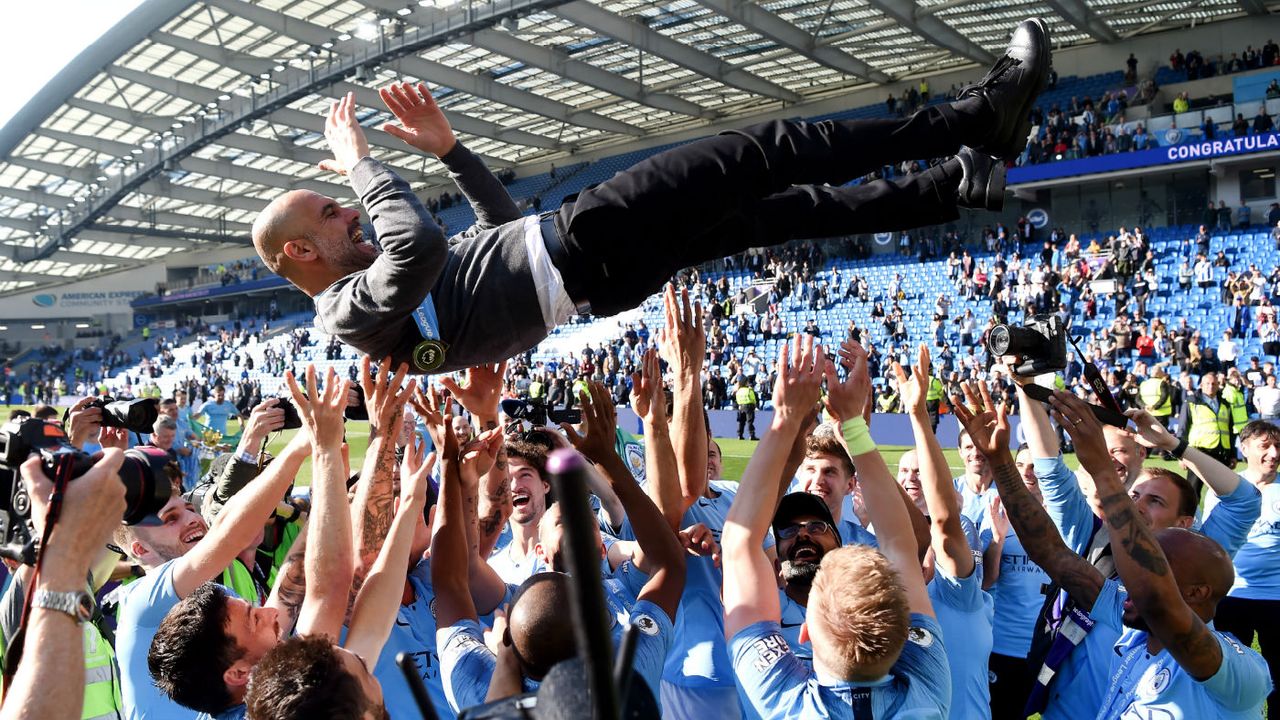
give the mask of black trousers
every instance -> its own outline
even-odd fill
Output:
[[[594,315],[608,316],[637,306],[679,270],[746,250],[800,239],[908,229],[957,219],[955,190],[962,176],[955,160],[915,175],[851,187],[836,187],[893,162],[953,155],[965,141],[980,137],[986,117],[981,101],[967,100],[959,104],[929,107],[906,119],[804,122],[772,121],[710,137],[654,155],[564,203],[555,215],[555,228],[566,249],[562,273],[568,293],[576,302],[589,301]]]
[[[1032,668],[1027,659],[992,653],[989,657],[989,666],[991,706],[993,720],[1022,720],[1027,717],[1025,707],[1039,668]]]
[[[755,416],[756,406],[753,404],[739,406],[737,412],[737,424],[738,422],[737,434],[739,439],[744,439],[744,430],[749,431],[749,439],[756,440],[755,421]]]
[[[1256,600],[1228,597],[1220,601],[1214,620],[1216,629],[1232,634],[1246,646],[1253,645],[1255,632],[1261,653],[1269,665],[1273,688],[1267,699],[1268,717],[1280,717],[1280,692],[1275,688],[1280,687],[1280,600]],[[1277,715],[1270,715],[1273,710]]]

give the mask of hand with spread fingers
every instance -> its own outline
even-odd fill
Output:
[[[402,504],[412,499],[421,507],[425,507],[426,498],[430,483],[430,477],[436,461],[436,453],[425,453],[425,442],[415,434],[405,449],[400,471],[401,499]]]
[[[397,428],[406,403],[415,393],[418,378],[413,378],[406,384],[402,385],[409,369],[407,364],[401,363],[397,368],[394,377],[390,375],[391,357],[383,358],[378,367],[376,373],[371,373],[371,360],[367,356],[362,360],[361,383],[368,407],[371,430],[380,433]]]
[[[457,441],[454,437],[455,452],[447,457],[444,453],[445,443],[443,428],[450,428],[449,436],[453,435],[448,419],[452,417],[452,399],[442,398],[440,391],[433,387],[417,388],[410,402],[423,421],[436,448],[439,460],[445,462],[457,459]]]
[[[775,408],[775,426],[781,421],[791,421],[799,426],[809,421],[818,402],[825,370],[829,364],[822,348],[811,335],[803,334],[795,338],[794,343],[783,345],[779,355],[773,401]],[[853,389],[850,397],[857,399],[859,390]],[[851,382],[856,384],[857,380],[851,374]]]
[[[599,382],[589,382],[588,391],[580,394],[580,405],[582,413],[584,432],[579,435],[568,422],[560,424],[573,447],[594,463],[604,465],[612,456],[616,456],[616,411],[606,389]]]
[[[691,305],[687,288],[681,288],[678,295],[673,284],[667,283],[663,294],[664,324],[658,331],[657,343],[660,354],[679,378],[698,382],[706,351],[706,337],[703,321],[703,311],[700,301]]]
[[[459,403],[465,409],[483,421],[497,420],[507,362],[471,367],[466,370],[464,383],[460,384],[451,376],[443,376],[438,379],[440,383]]]
[[[399,123],[385,123],[382,130],[400,139],[410,146],[438,157],[446,156],[458,141],[448,121],[424,82],[412,83],[401,82],[392,84],[379,90],[380,97]]]
[[[355,108],[354,93],[349,92],[342,98],[332,102],[326,121],[324,134],[335,159],[322,161],[318,164],[321,169],[345,176],[363,158],[369,156],[369,146],[364,132],[355,116]]]
[[[1012,463],[1012,457],[1009,450],[1010,429],[1007,416],[1007,406],[1003,404],[995,405],[985,384],[979,384],[975,387],[972,383],[964,385],[965,401],[957,397],[951,401],[957,419],[969,434],[976,448],[993,463],[1006,460]]]
[[[463,476],[469,485],[475,483],[493,467],[505,440],[501,428],[491,428],[462,446],[460,450],[461,455]]]
[[[350,386],[349,380],[339,381],[333,368],[329,369],[326,376],[323,395],[318,392],[315,365],[308,365],[306,372],[307,394],[303,393],[291,372],[286,372],[286,381],[304,425],[316,446],[336,449],[341,445],[345,427],[345,409],[347,392]]]

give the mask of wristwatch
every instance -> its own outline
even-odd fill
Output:
[[[36,590],[33,596],[32,607],[59,611],[68,614],[80,624],[92,618],[94,603],[92,596],[83,591],[59,592],[44,590]]]

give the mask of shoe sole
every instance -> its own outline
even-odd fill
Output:
[[[1035,89],[1021,109],[1021,117],[1025,118],[1019,126],[1018,136],[1021,141],[1020,146],[1007,158],[1002,159],[1014,160],[1024,151],[1028,144],[1032,126],[1029,118],[1031,110],[1047,85],[1048,77],[1051,66],[1051,36],[1049,28],[1041,18],[1031,18],[1030,20],[1041,32],[1043,39],[1040,55],[1037,59],[1042,67]]]
[[[1004,198],[1006,183],[1006,170],[1004,164],[996,161],[988,175],[985,196],[985,206],[988,211],[999,212],[1004,208]]]

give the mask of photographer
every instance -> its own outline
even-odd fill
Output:
[[[196,714],[164,696],[154,684],[147,664],[152,640],[168,612],[205,583],[219,576],[262,530],[263,525],[295,477],[299,468],[310,452],[311,435],[300,431],[264,473],[227,502],[217,523],[211,530],[189,502],[179,495],[174,495],[158,514],[160,525],[119,526],[114,536],[115,544],[146,569],[146,575],[128,587],[120,603],[117,643],[125,708],[131,718],[194,718]],[[249,619],[256,622],[268,619],[254,614]],[[258,613],[275,611],[263,608]]]
[[[42,551],[43,559],[35,587],[34,603],[29,612],[24,645],[25,651],[0,713],[3,720],[113,716],[120,708],[119,699],[112,691],[115,675],[109,646],[92,623],[85,623],[87,613],[74,610],[93,603],[86,591],[86,578],[93,562],[102,552],[125,511],[125,487],[117,474],[124,457],[119,449],[108,449],[86,474],[67,484],[59,519]],[[54,483],[44,475],[39,457],[30,459],[20,469],[32,501],[32,518],[38,533],[43,534],[49,496]],[[92,681],[87,685],[86,665],[94,664]],[[29,579],[32,571],[25,568],[19,572]],[[96,658],[85,653],[96,650]]]
[[[269,434],[282,430],[285,424],[285,411],[280,405],[281,401],[276,398],[268,398],[253,408],[246,422],[239,442],[231,458],[222,465],[222,472],[215,474],[213,487],[205,494],[199,510],[207,523],[211,523],[227,502],[261,472],[259,455]],[[219,464],[215,462],[210,469]]]

